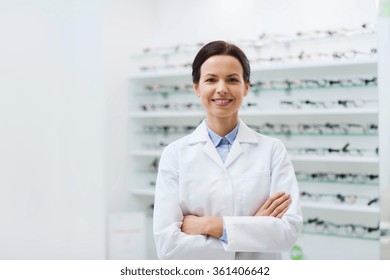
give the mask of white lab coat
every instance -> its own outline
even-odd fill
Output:
[[[239,131],[224,164],[221,159],[208,134],[206,121],[202,122],[193,133],[170,144],[165,148],[160,160],[156,186],[153,227],[158,258],[165,259],[280,259],[282,251],[289,251],[296,241],[302,229],[302,216],[299,204],[299,193],[294,170],[285,148],[280,140],[259,134],[252,130],[240,120]],[[181,231],[183,216],[190,214],[200,216],[222,216],[226,227],[228,244],[214,237],[202,235],[187,235]],[[253,216],[269,196],[283,190],[292,196],[292,202],[282,219],[266,216]]]

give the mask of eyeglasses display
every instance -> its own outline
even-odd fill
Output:
[[[320,201],[328,202],[332,202],[338,204],[346,204],[350,205],[355,204],[359,202],[364,202],[365,205],[369,206],[374,205],[378,205],[379,199],[380,198],[371,198],[371,197],[352,194],[330,193],[312,193],[304,191],[301,191],[300,194],[302,201],[309,201],[322,202]]]
[[[353,184],[360,184],[377,185],[379,182],[379,175],[377,174],[350,173],[344,172],[304,172],[296,171],[295,173],[298,181],[308,182],[327,183]]]
[[[321,79],[298,79],[268,80],[251,82],[250,87],[256,94],[263,91],[283,90],[285,91],[311,89],[320,89],[357,87],[362,87],[377,86],[377,77],[350,77],[352,78],[337,79],[335,78],[331,79],[327,78]],[[164,84],[155,84],[145,85],[143,94],[147,93],[167,95],[174,94],[186,94],[194,92],[192,84],[181,83],[179,84],[172,84],[168,85]]]
[[[142,147],[144,147],[146,149],[156,150],[160,150],[167,146],[169,143],[164,142],[152,143],[144,142],[143,144],[142,142]]]
[[[281,80],[277,80],[259,81],[251,83],[251,87],[255,93],[259,93],[260,91],[279,90],[289,91],[293,90],[312,89],[334,88],[347,87],[358,87],[377,86],[377,77],[363,78],[334,79],[297,79],[293,80],[287,79]]]
[[[145,54],[151,54],[166,55],[178,53],[183,52],[192,52],[202,47],[206,43],[202,42],[198,42],[200,43],[190,44],[178,44],[173,46],[163,47],[145,48],[141,51]]]
[[[159,65],[141,66],[140,69],[142,71],[152,71],[163,70],[182,69],[190,68],[192,67],[192,63],[180,63],[176,64],[171,64]]]
[[[252,40],[244,39],[246,40],[237,40],[236,44],[246,48],[252,48],[250,47],[258,48],[274,44],[291,42],[303,40],[307,40],[324,39],[342,37],[347,37],[366,34],[375,34],[376,31],[374,23],[364,23],[355,28],[345,28],[304,31],[298,31],[292,34],[273,34],[261,33],[256,39]],[[198,42],[193,44],[177,44],[172,46],[160,47],[149,47],[142,50],[142,54],[148,55],[152,54],[157,55],[164,55],[162,56],[172,55],[184,52],[194,52],[206,44],[203,42]]]
[[[352,28],[326,29],[322,30],[302,31],[298,31],[295,33],[290,35],[284,34],[271,34],[263,33],[259,36],[257,40],[244,40],[238,41],[243,45],[247,47],[253,47],[257,48],[262,47],[273,44],[282,43],[286,43],[303,40],[328,39],[328,38],[343,37],[353,36],[365,34],[372,34],[376,33],[374,24],[370,23],[365,23],[356,28]]]
[[[195,125],[181,125],[183,126],[175,125],[145,125],[144,127],[143,125],[143,129],[142,133],[153,134],[161,134],[165,135],[174,134],[187,134],[193,131],[196,127]]]
[[[311,109],[328,109],[341,108],[345,109],[358,108],[369,107],[369,104],[374,104],[372,105],[377,106],[377,100],[349,100],[345,99],[343,100],[328,101],[316,100],[299,100],[295,101],[283,100],[280,101],[280,107],[285,110],[288,109],[298,110]],[[139,105],[142,111],[177,111],[189,110],[202,111],[202,106],[199,102],[179,103],[173,102],[168,103],[158,104],[151,103]],[[254,108],[258,110],[261,110],[256,102],[248,102],[243,104],[242,110]]]
[[[295,63],[311,61],[331,61],[348,60],[364,58],[374,58],[377,53],[377,48],[372,48],[367,51],[356,50],[354,49],[350,49],[342,51],[336,51],[329,53],[323,53],[315,52],[311,53],[303,51],[296,54],[291,55],[277,56],[261,57],[249,59],[250,63],[255,65],[258,64],[276,64]],[[192,62],[186,62],[184,63],[167,64],[161,65],[156,65],[140,66],[140,71],[155,71],[162,70],[183,69],[187,69],[192,67]]]
[[[362,225],[356,224],[339,224],[322,220],[318,218],[310,218],[303,221],[304,228],[304,232],[309,233],[332,235],[340,236],[357,238],[378,239],[380,235],[380,231],[379,224],[375,227],[370,227]]]
[[[191,103],[193,102],[181,104],[179,103],[175,103],[171,102],[173,103],[155,104],[152,103],[148,104],[143,104],[140,106],[143,112],[144,111],[186,111],[190,110],[199,111],[203,108],[202,107],[200,103]]]
[[[378,129],[378,124],[366,124],[344,123],[332,123],[328,122],[324,123],[300,123],[294,124],[272,123],[266,123],[259,125],[247,125],[257,132],[264,134],[283,135],[314,135],[312,136],[321,135],[377,135]]]
[[[314,109],[312,108],[318,109],[322,109],[345,108],[359,108],[366,107],[371,104],[377,107],[378,101],[376,100],[354,100],[344,99],[342,100],[324,101],[320,100],[314,101],[316,100],[297,100],[292,101],[284,100],[280,101],[280,105],[282,109]]]
[[[339,148],[325,147],[312,148],[310,147],[288,148],[287,149],[291,154],[300,155],[313,155],[320,156],[327,155],[348,156],[352,156],[356,157],[359,156],[374,155],[378,155],[379,151],[379,148],[377,147],[373,149],[350,148],[350,143],[346,143],[343,147]]]
[[[250,62],[254,64],[275,63],[301,62],[309,61],[336,60],[349,60],[359,58],[371,58],[375,57],[377,53],[377,49],[373,48],[365,51],[350,49],[343,51],[337,51],[330,53],[322,53],[316,52],[310,53],[303,51],[297,54],[291,55],[280,56],[262,57],[251,59]]]

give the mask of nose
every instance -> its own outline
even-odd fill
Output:
[[[216,92],[220,95],[225,95],[228,91],[227,86],[226,88],[226,83],[224,81],[220,81],[217,86]]]

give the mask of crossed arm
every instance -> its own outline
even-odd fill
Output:
[[[183,217],[183,222],[181,227],[181,231],[189,235],[209,235],[219,239],[222,236],[223,226],[223,218],[216,216],[205,216],[201,217],[193,215],[188,215]],[[291,201],[290,195],[283,192],[280,192],[269,197],[265,203],[259,209],[254,216],[269,216],[278,218],[282,218],[286,212]]]

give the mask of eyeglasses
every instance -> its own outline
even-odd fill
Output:
[[[293,109],[318,108],[322,109],[339,108],[357,108],[366,107],[366,105],[371,103],[377,105],[378,100],[345,100],[325,101],[303,100],[295,101],[291,101],[283,100],[279,102],[282,109]]]
[[[372,48],[367,51],[362,51],[358,50],[350,49],[343,51],[337,51],[330,53],[308,53],[302,50],[300,53],[293,55],[280,56],[262,57],[251,59],[250,62],[254,64],[269,63],[284,63],[291,62],[314,61],[318,61],[323,59],[340,60],[345,59],[349,60],[361,57],[367,57],[371,58],[376,56],[377,52],[377,48]],[[181,69],[188,68],[192,67],[192,63],[186,62],[188,63],[182,63],[161,65],[157,65],[141,66],[140,69],[142,71],[153,71],[173,69]]]
[[[304,79],[288,80],[290,79],[279,80],[259,81],[251,83],[251,88],[257,93],[262,90],[281,90],[290,91],[294,89],[312,89],[327,88],[338,87],[369,86],[373,86],[377,85],[377,77],[370,78],[361,78],[339,79]]]
[[[147,149],[160,150],[168,145],[170,143],[163,142],[153,143],[149,143],[146,142],[142,143],[142,146]]]
[[[368,227],[363,225],[353,224],[338,224],[330,222],[325,221],[318,218],[309,218],[303,222],[305,232],[323,233],[327,234],[354,237],[362,237],[375,238],[379,238],[379,234],[380,230],[379,225],[376,227]]]
[[[336,193],[338,194],[322,193],[310,193],[305,191],[301,191],[300,196],[302,200],[319,201],[324,200],[329,201],[329,198],[332,202],[337,203],[347,204],[351,205],[354,204],[358,201],[359,201],[363,200],[367,206],[370,206],[378,203],[379,202],[379,198],[371,198],[367,196],[359,196],[352,194],[344,194]]]
[[[192,67],[192,63],[180,63],[176,64],[158,65],[145,66],[141,66],[140,69],[142,71],[156,71],[160,70],[177,69],[188,68]]]
[[[186,84],[182,83],[184,84],[169,85],[159,84],[147,85],[145,86],[145,90],[152,92],[158,93],[159,92],[177,92],[181,91],[184,92],[193,91],[193,87],[192,84]]]
[[[370,124],[341,123],[300,123],[296,124],[270,123],[266,122],[266,123],[259,125],[248,125],[249,127],[258,132],[263,134],[290,135],[294,134],[309,135],[336,135],[340,134],[345,135],[358,135],[362,134],[369,135],[376,135],[378,131],[378,125],[370,123]]]
[[[377,134],[378,130],[378,124],[369,124],[365,125],[352,123],[327,123],[321,124],[310,124],[298,123],[298,130],[303,133],[307,133],[330,134]]]
[[[199,43],[191,44],[178,44],[173,46],[165,47],[145,48],[141,51],[145,54],[152,54],[167,55],[175,53],[184,52],[189,52],[194,51],[198,48],[206,44],[203,42],[197,42]]]
[[[321,183],[325,182],[325,183],[358,184],[379,184],[379,175],[377,174],[350,173],[346,173],[340,172],[341,173],[329,172],[311,172],[313,173],[295,171],[295,174],[298,181],[317,182]]]
[[[189,125],[177,126],[179,125],[147,125],[143,126],[143,131],[142,133],[162,134],[164,135],[180,133],[187,133],[191,132],[196,129],[197,126]]]
[[[173,111],[192,110],[201,110],[202,108],[201,104],[195,103],[186,103],[182,104],[176,103],[166,103],[164,104],[143,104],[140,106],[143,111]]]
[[[248,47],[253,47],[257,48],[267,46],[265,45],[280,43],[284,43],[302,40],[312,40],[326,38],[342,37],[353,36],[363,34],[368,34],[375,33],[375,26],[371,23],[365,23],[356,28],[352,29],[348,28],[330,29],[319,30],[305,31],[299,31],[291,35],[283,34],[271,34],[263,33],[259,35],[257,40],[240,40],[241,45]]]
[[[242,39],[237,41],[238,45],[248,48],[257,48],[272,44],[283,43],[304,40],[312,40],[325,38],[344,37],[375,33],[375,25],[372,23],[364,23],[356,28],[348,28],[330,29],[306,31],[299,31],[290,35],[291,34],[271,34],[263,33],[253,40],[244,40]],[[197,42],[193,44],[178,44],[170,46],[154,47],[143,48],[142,53],[146,55],[156,55],[167,56],[184,52],[194,52],[206,44],[205,42]]]
[[[346,143],[342,148],[335,148],[327,147],[315,148],[307,147],[309,148],[304,147],[298,148],[288,148],[287,150],[293,154],[297,154],[299,155],[303,154],[308,155],[330,155],[351,156],[361,156],[368,155],[372,154],[377,155],[379,154],[379,148],[371,149],[373,150],[368,149],[350,148],[350,143]]]
[[[310,39],[320,37],[320,38],[325,37],[347,36],[355,35],[360,34],[375,33],[375,28],[374,24],[370,23],[364,23],[358,28],[352,29],[344,28],[328,30],[316,30],[309,32],[297,32],[295,35],[299,37],[310,38]]]
[[[306,53],[305,51],[301,51],[299,54],[274,57],[264,57],[256,58],[249,61],[254,64],[260,63],[280,63],[308,61],[318,61],[323,59],[340,60],[344,59],[349,60],[361,57],[370,57],[368,58],[374,57],[377,53],[377,48],[372,48],[367,51],[362,51],[358,50],[350,49],[343,51],[337,51],[330,53],[321,53],[317,52],[313,53]]]

